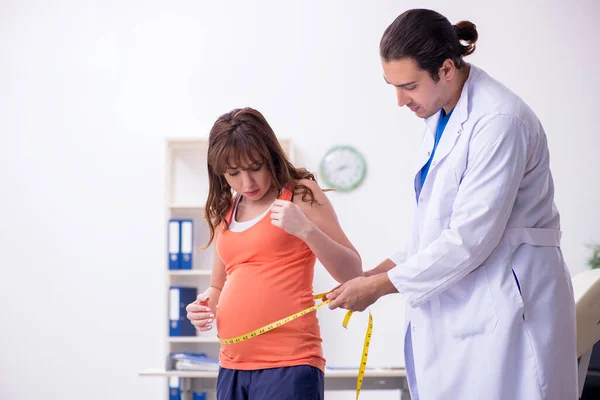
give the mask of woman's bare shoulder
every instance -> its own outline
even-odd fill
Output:
[[[324,205],[330,202],[322,189],[317,182],[311,179],[302,179],[297,182],[295,191],[294,196],[294,203],[300,206],[301,205],[309,207],[314,206]],[[297,186],[300,185],[304,186],[308,188],[312,191],[313,196],[317,203],[312,202],[310,195],[303,196],[304,192],[303,188]]]

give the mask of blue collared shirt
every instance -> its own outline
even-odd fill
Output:
[[[430,157],[426,164],[423,167],[420,174],[421,176],[421,188],[425,181],[427,175],[438,144],[440,140],[444,130],[452,114],[453,110],[452,110],[446,115],[444,109],[442,109],[440,114],[440,118],[437,126],[434,144],[432,152]]]

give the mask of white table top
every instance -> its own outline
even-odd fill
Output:
[[[138,374],[141,376],[175,376],[185,378],[216,378],[218,373],[215,371],[168,371],[156,368],[157,369],[145,369]],[[402,368],[395,368],[393,369],[367,369],[365,372],[365,377],[406,377],[406,371]],[[325,374],[325,378],[350,378],[358,376],[358,370],[347,369],[339,370],[332,370],[326,369]]]

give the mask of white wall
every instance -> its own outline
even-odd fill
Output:
[[[368,178],[362,187],[350,194],[330,194],[343,225],[369,268],[392,253],[407,236],[411,195],[412,162],[423,123],[407,111],[396,108],[394,91],[383,82],[378,56],[378,42],[385,27],[403,10],[417,6],[437,7],[434,1],[362,1],[244,2],[72,1],[0,1],[0,234],[1,274],[0,283],[0,399],[22,400],[47,399],[165,399],[163,379],[137,377],[139,370],[163,365],[164,176],[164,137],[205,136],[216,117],[234,107],[252,106],[262,111],[280,136],[294,139],[300,164],[315,170],[328,147],[342,142],[357,146],[368,158]],[[469,59],[512,88],[535,109],[548,132],[556,185],[556,200],[563,217],[564,253],[573,273],[582,270],[589,252],[583,244],[600,239],[598,165],[596,154],[600,141],[597,127],[600,50],[599,7],[597,1],[508,1],[493,3],[470,0],[443,4],[437,9],[454,22],[468,18],[477,24],[480,35],[477,52]],[[401,364],[402,299],[398,296],[377,304],[370,365]],[[347,333],[340,330],[341,313],[320,312],[330,363],[357,363],[366,317],[359,314]],[[333,284],[320,269],[315,289],[328,290]]]

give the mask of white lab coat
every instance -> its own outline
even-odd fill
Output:
[[[401,260],[400,253],[389,258],[398,265],[388,272],[388,277],[407,301],[407,328],[405,338],[405,358],[412,400],[573,400],[577,398],[575,312],[571,280],[560,249],[559,215],[554,205],[554,191],[545,132],[534,113],[520,98],[475,66],[471,66],[470,75],[441,138],[422,189],[418,172],[428,159],[433,147],[439,113],[426,120],[426,131],[415,171],[416,207],[408,258]]]

